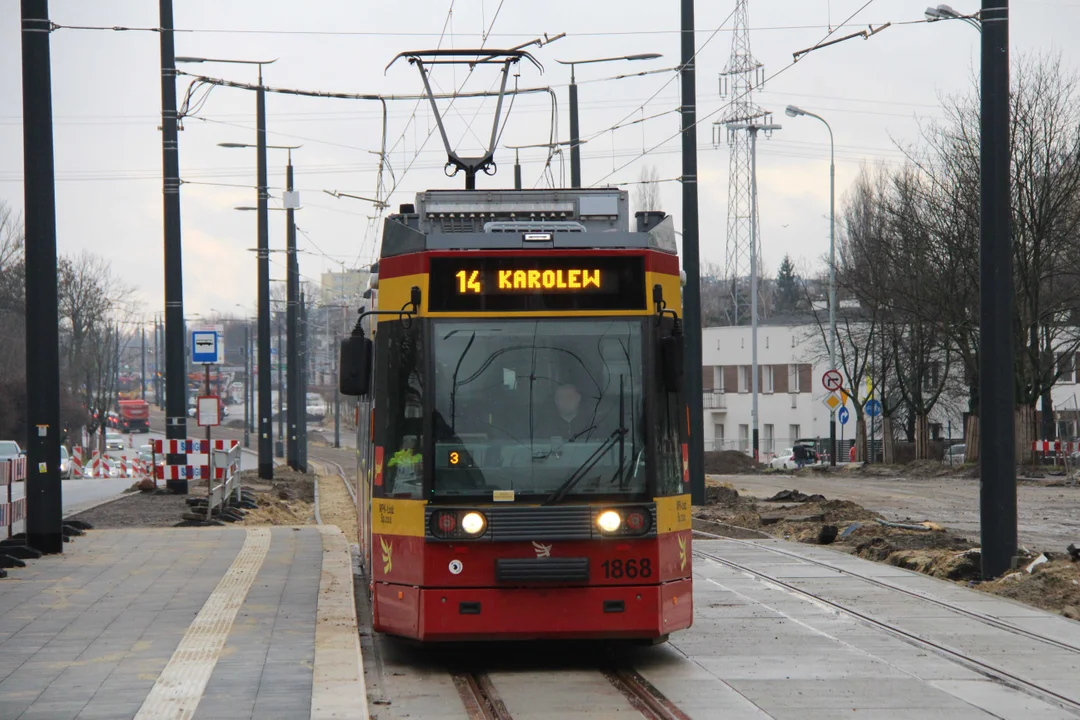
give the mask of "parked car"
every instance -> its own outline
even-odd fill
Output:
[[[66,446],[62,445],[60,447],[60,473],[61,479],[73,479],[73,466]]]
[[[147,464],[156,463],[156,466],[163,466],[165,463],[165,459],[164,455],[155,455],[152,445],[143,445],[139,447],[138,455],[138,459]]]
[[[105,440],[106,450],[116,449],[121,450],[124,448],[124,440],[122,434],[111,432],[106,432],[106,442]]]
[[[798,465],[795,460],[793,448],[786,448],[775,456],[770,463],[770,467],[774,469],[785,470],[793,470],[798,469]]]
[[[951,465],[964,463],[966,454],[966,444],[958,444],[947,447],[944,458],[944,462]]]
[[[12,440],[0,440],[0,460],[6,460],[20,457],[23,453],[17,442]]]

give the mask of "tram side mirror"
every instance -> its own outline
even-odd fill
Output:
[[[660,343],[660,361],[663,383],[668,392],[681,392],[683,388],[683,383],[685,371],[684,361],[685,353],[685,335],[674,335],[661,338]]]
[[[369,389],[373,348],[373,341],[360,335],[344,339],[341,344],[340,355],[340,363],[339,390],[343,395],[363,397],[369,395]]]

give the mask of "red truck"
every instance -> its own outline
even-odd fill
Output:
[[[135,400],[118,400],[118,428],[124,433],[140,432],[149,433],[149,404],[144,400],[139,399]]]

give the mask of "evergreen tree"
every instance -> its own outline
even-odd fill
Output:
[[[779,314],[789,314],[797,312],[800,306],[800,296],[799,279],[789,255],[785,255],[778,271],[774,293],[774,313]]]

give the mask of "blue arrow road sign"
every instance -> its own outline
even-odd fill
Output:
[[[866,414],[871,417],[876,417],[880,415],[882,411],[882,407],[880,401],[876,400],[871,400],[866,403],[865,410]]]
[[[846,406],[842,406],[838,413],[838,418],[839,422],[843,425],[847,424],[850,414]]]

